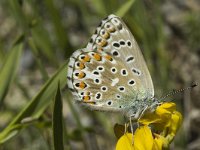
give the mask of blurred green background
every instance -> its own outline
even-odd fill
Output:
[[[103,150],[114,149],[117,138],[114,136],[113,127],[115,123],[124,123],[123,117],[116,114],[98,112],[94,112],[81,107],[74,103],[66,87],[67,61],[72,52],[85,46],[101,20],[110,14],[115,14],[121,16],[137,40],[144,55],[154,83],[156,96],[158,98],[166,94],[174,89],[178,89],[190,86],[194,82],[200,83],[200,2],[196,0],[105,0],[45,0],[41,1],[37,0],[1,0],[0,3],[0,149],[5,150],[19,149],[26,150],[72,149]],[[198,86],[192,90],[168,98],[177,103],[178,109],[184,116],[183,124],[170,149],[185,149],[194,150],[200,148],[200,129],[199,125],[200,121],[200,88]],[[57,84],[60,80],[60,84],[61,94]],[[63,116],[61,110],[63,104]],[[62,135],[65,139],[62,141]]]

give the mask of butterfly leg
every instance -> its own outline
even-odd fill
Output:
[[[133,131],[132,118],[131,117],[129,118],[131,130],[132,136],[132,146],[134,141],[134,140],[133,136],[133,134],[134,136]]]
[[[148,105],[146,105],[142,111],[141,110],[141,114],[140,112],[137,120],[137,122],[138,128],[140,126],[139,121],[142,117],[143,116],[145,111],[148,109]]]

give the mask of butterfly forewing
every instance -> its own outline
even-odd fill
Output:
[[[92,37],[86,48],[74,52],[70,59],[68,70],[68,85],[77,99],[87,105],[91,108],[106,111],[120,111],[121,108],[129,107],[134,104],[134,101],[142,99],[149,98],[153,97],[154,91],[152,81],[148,70],[143,57],[139,48],[133,36],[127,27],[120,18],[114,15],[110,15],[105,19],[101,22],[100,26],[96,29],[95,33]]]

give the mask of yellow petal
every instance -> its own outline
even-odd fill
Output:
[[[140,127],[135,131],[134,136],[134,146],[135,150],[152,150],[153,146],[153,137],[151,131],[148,126],[142,126]]]
[[[163,105],[158,106],[156,110],[156,114],[161,117],[163,118],[161,119],[165,122],[169,122],[168,121],[171,117],[172,113],[176,110],[176,104],[171,102],[167,102],[165,103],[161,104]]]
[[[134,149],[132,142],[132,138],[134,136],[130,133],[126,133],[122,136],[121,136],[117,143],[116,148],[116,150],[134,150]]]
[[[176,109],[176,104],[172,102],[166,102],[164,103],[159,106],[158,107],[158,108],[162,108],[167,110],[171,112],[175,111]]]
[[[182,122],[182,116],[180,112],[176,111],[174,111],[173,115],[172,113],[171,122],[171,127],[169,132],[176,134],[176,133]]]
[[[163,140],[162,138],[155,138],[154,141],[153,146],[153,150],[162,150]]]
[[[176,110],[176,104],[171,102],[167,102],[165,103],[164,103],[157,107],[155,112],[151,113],[146,113],[139,121],[140,123],[144,125],[148,125],[154,123],[163,123],[168,124],[168,122],[171,118],[172,113]]]

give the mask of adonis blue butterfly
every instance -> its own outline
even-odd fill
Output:
[[[148,110],[153,111],[161,103],[156,99],[154,97],[154,89],[151,77],[140,49],[131,32],[122,20],[118,16],[110,15],[108,17],[102,20],[86,47],[75,51],[70,58],[68,66],[68,73],[67,77],[68,81],[68,86],[74,96],[74,99],[93,110],[117,112],[122,113],[128,117],[133,117],[133,119],[137,119]]]

